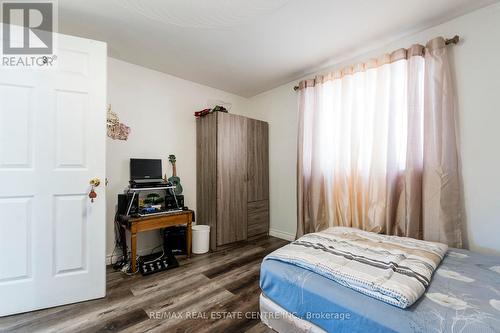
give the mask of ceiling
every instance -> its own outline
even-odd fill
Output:
[[[59,32],[108,42],[110,56],[246,97],[250,97],[301,77],[329,62],[344,57],[364,45],[378,41],[389,41],[410,33],[427,28],[494,2],[494,0],[315,0],[108,0],[59,0]]]

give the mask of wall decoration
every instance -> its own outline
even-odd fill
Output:
[[[127,140],[129,135],[131,131],[131,128],[124,124],[119,122],[119,118],[116,113],[111,110],[111,105],[109,105],[107,112],[107,136],[115,140]]]

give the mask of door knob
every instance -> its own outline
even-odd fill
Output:
[[[90,180],[91,190],[89,194],[89,199],[90,197],[92,204],[97,196],[97,194],[94,189],[100,185],[100,180],[99,178],[95,178]]]
[[[97,187],[99,186],[101,182],[99,178],[94,178],[90,180],[90,185],[93,187]]]

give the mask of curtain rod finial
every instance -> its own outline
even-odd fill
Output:
[[[299,90],[299,86],[294,86],[293,89],[294,91],[298,91]]]

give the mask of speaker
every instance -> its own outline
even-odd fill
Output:
[[[118,194],[118,208],[117,206],[118,215],[127,215],[127,211],[132,200],[133,194],[131,193],[127,193],[129,194]],[[134,199],[130,208],[130,211],[128,215],[131,216],[138,214],[138,200],[139,196],[137,194]]]
[[[118,215],[125,215],[127,210],[127,202],[128,202],[126,194],[118,194],[117,209],[117,210]]]
[[[169,193],[165,196],[165,208],[168,212],[168,210],[172,210],[183,209],[184,205],[184,196],[182,195],[178,195],[174,197],[174,196]]]
[[[169,227],[164,229],[163,234],[163,242],[165,253],[171,253],[175,255],[182,255],[187,253],[186,248],[187,250],[186,238],[187,228],[184,226],[177,226],[175,227]]]

